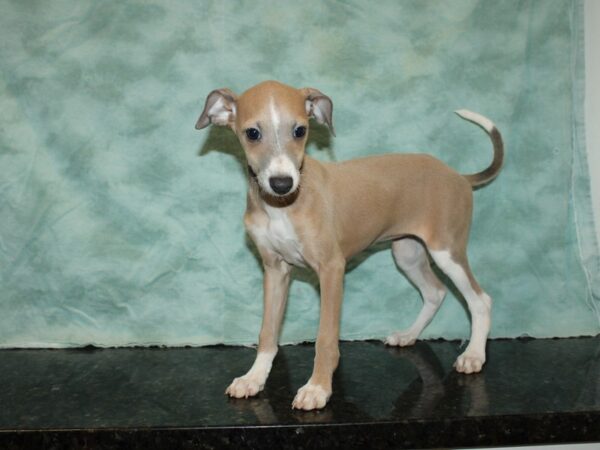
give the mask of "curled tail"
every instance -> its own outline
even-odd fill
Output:
[[[470,183],[473,188],[482,186],[492,181],[498,174],[502,166],[504,157],[504,151],[502,138],[500,133],[491,120],[479,114],[464,109],[455,111],[460,117],[477,125],[484,129],[491,139],[494,151],[493,160],[490,166],[483,171],[473,174],[463,175]]]

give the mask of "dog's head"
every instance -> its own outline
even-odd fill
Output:
[[[319,123],[327,125],[335,136],[332,120],[333,105],[331,99],[316,89],[312,88],[297,89],[274,81],[267,81],[254,86],[238,97],[230,89],[218,89],[211,92],[207,97],[204,109],[196,124],[196,129],[202,129],[212,124],[230,127],[237,135],[245,152],[250,174],[256,177],[261,189],[272,196],[283,197],[293,194],[297,190],[299,185],[309,127],[309,118],[313,118]]]

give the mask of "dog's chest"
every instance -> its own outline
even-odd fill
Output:
[[[282,209],[269,207],[267,205],[266,209],[268,220],[260,224],[252,227],[251,232],[256,241],[257,245],[265,247],[280,255],[287,263],[298,266],[305,267],[305,262],[302,253],[302,246],[299,241],[293,225],[288,216]]]

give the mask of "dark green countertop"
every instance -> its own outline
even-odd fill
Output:
[[[459,342],[429,341],[405,349],[389,348],[378,342],[343,342],[341,364],[334,378],[334,393],[328,406],[319,412],[301,412],[290,409],[293,396],[311,374],[313,345],[282,346],[264,392],[250,400],[231,400],[223,392],[233,377],[243,374],[252,365],[254,349],[222,346],[198,348],[162,349],[0,350],[0,448],[219,448],[419,448],[600,441],[600,337],[538,340],[493,340],[488,343],[488,361],[481,375],[456,374],[451,365],[460,351]]]

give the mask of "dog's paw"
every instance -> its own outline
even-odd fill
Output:
[[[485,355],[478,354],[473,352],[466,351],[459,356],[454,364],[454,366],[457,372],[468,374],[480,372],[485,362]]]
[[[293,401],[292,408],[304,410],[306,411],[324,408],[331,395],[331,391],[328,391],[320,385],[312,384],[310,382],[299,389]]]
[[[391,346],[397,346],[404,347],[414,345],[418,336],[408,331],[403,331],[405,332],[399,331],[401,332],[394,332],[384,340],[385,344]]]
[[[254,396],[263,389],[264,385],[262,385],[258,382],[250,377],[243,376],[241,377],[235,378],[228,388],[226,389],[225,394],[235,398],[246,398]]]

